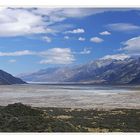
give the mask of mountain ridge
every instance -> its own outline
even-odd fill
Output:
[[[140,83],[140,58],[138,57],[130,57],[132,58],[127,58],[123,60],[109,59],[100,59],[81,65],[65,67],[49,68],[44,69],[42,70],[28,75],[28,74],[20,76],[20,78],[21,78],[26,81],[39,82],[64,82],[90,83],[111,84],[135,84]]]

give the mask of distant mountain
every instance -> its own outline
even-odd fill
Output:
[[[24,84],[25,82],[20,79],[15,77],[8,73],[4,71],[0,70],[0,85],[5,85],[18,84]]]
[[[132,58],[127,58],[123,60],[107,59],[100,59],[95,61],[89,62],[89,63],[77,66],[67,67],[49,68],[41,70],[32,74],[20,75],[20,79],[21,78],[26,81],[39,82],[74,82],[91,83],[95,83],[114,84],[129,84],[127,83],[136,84],[140,84],[140,58],[136,57],[137,58],[130,57]]]

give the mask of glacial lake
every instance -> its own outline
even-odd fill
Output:
[[[22,103],[37,107],[54,107],[75,108],[110,108],[139,108],[140,110],[140,90],[139,86],[124,86],[111,86],[107,86],[83,85],[59,85],[55,84],[50,85],[46,84],[27,84],[23,85],[1,85],[0,88],[0,104],[1,106],[13,103],[21,102]]]

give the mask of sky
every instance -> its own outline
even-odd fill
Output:
[[[0,7],[0,69],[4,70],[14,75],[17,75],[21,73],[25,73],[32,72],[50,67],[68,66],[82,64],[89,62],[93,60],[102,59],[115,59],[122,60],[129,57],[140,54],[140,9],[122,8],[46,8],[33,7],[29,8],[22,8]]]

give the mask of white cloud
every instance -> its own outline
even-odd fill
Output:
[[[122,60],[123,60],[130,57],[129,55],[122,53],[124,54],[117,54],[111,55],[107,55],[100,59],[106,60],[107,59]]]
[[[9,62],[11,63],[15,63],[17,61],[14,59],[10,59]]]
[[[66,34],[78,34],[86,32],[85,31],[85,30],[81,28],[77,28],[79,29],[76,29],[64,32]]]
[[[80,18],[88,16],[106,12],[111,11],[126,11],[131,10],[133,9],[124,8],[126,9],[112,8],[1,8],[0,11],[0,36],[4,37],[15,36],[23,36],[32,34],[36,34],[57,33],[62,31],[63,30],[64,30],[72,28],[70,26],[72,25],[65,25],[61,23],[68,18]],[[59,22],[59,26],[58,24]],[[60,27],[61,25],[61,29]]]
[[[63,30],[68,29],[72,27],[72,25],[66,25],[62,24],[56,25],[56,23],[60,23],[68,17],[61,12],[62,9],[52,8],[30,8],[2,8],[2,10],[0,10],[0,36],[4,37],[17,36],[23,36],[33,34],[40,34],[53,33],[51,34],[57,33]]]
[[[123,45],[126,47],[119,49],[122,50],[123,50],[127,52],[127,53],[134,54],[140,54],[140,36],[136,37],[135,37],[128,40],[124,42],[123,41]]]
[[[41,63],[39,64],[69,64],[75,61],[74,55],[73,54],[70,48],[52,48],[54,49],[50,49],[46,51],[42,52],[40,52],[40,56],[43,57],[45,58],[39,62]]]
[[[100,43],[104,41],[102,38],[97,37],[93,37],[89,40],[92,42],[96,43]]]
[[[45,36],[41,38],[43,39],[43,40],[49,43],[53,40],[49,37],[47,36]]]
[[[112,34],[108,31],[104,31],[99,33],[101,35],[110,35]]]
[[[30,55],[34,55],[36,53],[28,50],[22,50],[24,51],[20,51],[10,52],[0,52],[0,56],[19,56]]]
[[[85,41],[85,38],[83,37],[79,37],[78,40],[81,41]]]
[[[74,54],[89,54],[91,53],[90,49],[86,48],[84,48],[84,50],[80,52],[72,52],[70,48],[54,48],[47,50],[39,53],[40,56],[45,58],[39,62],[41,63],[39,64],[70,64],[74,62],[75,61]]]
[[[68,40],[70,37],[68,36],[64,36],[64,39]]]
[[[110,24],[106,25],[107,28],[114,31],[133,31],[140,30],[140,26],[134,25],[135,24],[125,23],[112,23],[114,24]]]
[[[0,11],[0,36],[5,36],[3,37],[12,36],[18,36],[32,34],[44,33],[47,32],[46,27],[45,29],[44,23],[42,17],[37,15],[33,14],[30,12],[26,10],[20,9],[11,9],[7,8]]]
[[[61,22],[68,18],[72,18],[83,17],[97,13],[94,11],[93,13],[93,9],[83,8],[39,8],[1,8],[0,13],[0,36],[4,37],[15,36],[21,36],[33,34],[38,34],[45,33],[43,34],[50,33],[60,32],[63,30],[71,28],[72,25],[68,25],[60,24],[62,23]],[[58,26],[57,24],[55,23],[60,23]]]
[[[8,56],[8,57],[10,56],[12,57],[19,56],[32,55],[37,56],[43,58],[45,58],[39,62],[41,63],[39,64],[69,64],[74,62],[75,61],[74,54],[71,50],[70,48],[51,48],[53,49],[44,50],[46,51],[35,52],[27,50],[12,52],[0,52],[0,57]],[[9,62],[11,61],[12,62],[16,61],[13,59],[12,58]]]
[[[85,49],[79,53],[82,54],[90,54],[91,52],[91,50],[87,48],[83,48]]]

